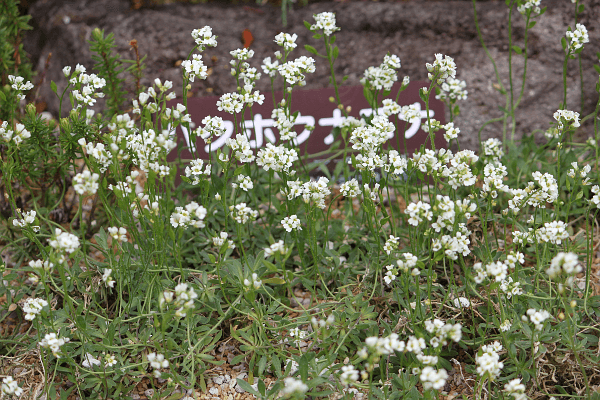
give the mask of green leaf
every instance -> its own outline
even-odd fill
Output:
[[[6,97],[3,91],[1,89],[0,91],[0,100],[3,100],[1,101],[6,102]]]
[[[584,9],[585,9],[584,4],[580,4],[578,8],[578,12],[579,14],[583,13]]]
[[[533,21],[528,25],[528,29],[531,29],[536,25],[537,21]]]
[[[308,29],[310,30],[311,25],[312,26],[308,21],[304,21],[304,26]]]
[[[562,37],[561,40],[561,45],[564,51],[565,49],[566,51],[567,46],[567,42],[565,37]]]
[[[513,51],[518,54],[522,54],[522,49],[518,46],[512,46]]]
[[[282,285],[286,283],[286,282],[284,279],[276,277],[271,277],[273,278],[263,279],[262,282],[265,283],[277,285]]]
[[[266,355],[263,355],[260,360],[258,364],[258,372],[259,376],[262,376],[266,368],[267,364],[267,359]]]
[[[313,46],[309,45],[304,45],[305,49],[310,53],[316,55],[318,55],[318,53],[316,49]]]
[[[583,196],[583,191],[580,191],[576,196],[576,200],[580,200]]]
[[[600,74],[600,66],[595,64],[594,63],[593,67],[596,71],[596,72]]]
[[[242,379],[237,379],[237,384],[243,389],[247,392],[248,392],[256,396],[256,397],[260,397],[260,393],[253,388],[250,384]]]
[[[320,39],[324,36],[321,34],[316,34],[312,36],[314,37],[312,38],[316,39]]]
[[[338,58],[339,54],[339,49],[336,45],[333,50],[333,54],[332,55],[334,60]]]
[[[56,95],[57,93],[57,86],[55,82],[53,81],[51,81],[50,87],[51,85],[51,89]]]

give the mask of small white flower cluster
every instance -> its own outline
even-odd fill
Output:
[[[223,94],[217,102],[218,110],[220,111],[224,111],[230,114],[235,114],[241,112],[243,108],[245,103],[244,96],[238,93],[235,92],[231,93],[227,93]]]
[[[512,189],[511,192],[513,196],[513,199],[509,200],[509,207],[516,215],[524,205],[529,205],[540,208],[545,208],[546,203],[554,203],[558,197],[558,185],[556,179],[549,173],[542,174],[538,171],[532,173],[535,182],[530,181],[525,189]]]
[[[228,138],[226,141],[226,145],[230,147],[234,156],[236,157],[236,159],[243,163],[249,163],[253,161],[255,157],[252,151],[247,137],[243,134],[237,134],[235,139]]]
[[[209,177],[211,173],[211,165],[207,163],[205,167],[203,159],[195,159],[190,162],[190,166],[186,166],[185,171],[185,176],[191,180],[191,185],[199,185],[202,175]]]
[[[98,359],[97,359],[90,353],[86,353],[82,362],[82,366],[89,369],[96,365],[100,365],[103,363]],[[109,354],[104,354],[104,367],[111,367],[117,364],[116,356]]]
[[[265,74],[266,74],[271,78],[275,78],[277,74],[278,70],[279,62],[278,60],[273,60],[275,61],[271,62],[271,57],[267,57],[263,60],[263,64],[261,66]]]
[[[85,139],[81,138],[78,142],[80,145],[85,146],[87,154],[95,159],[98,165],[100,172],[105,172],[108,167],[112,164],[112,160],[110,155],[106,150],[104,144],[98,142],[95,146],[93,143],[86,143]]]
[[[300,341],[307,337],[307,332],[302,330],[298,327],[297,327],[290,329],[289,334],[290,337],[295,338],[292,340],[295,345],[298,346],[300,345]]]
[[[276,146],[268,142],[265,148],[261,148],[258,152],[256,161],[257,165],[261,166],[265,171],[269,171],[271,169],[276,172],[284,171],[284,172],[288,173],[294,162],[299,159],[296,149],[289,149],[282,145]]]
[[[400,114],[402,111],[402,107],[396,102],[392,99],[385,99],[382,101],[383,111],[383,115],[387,117],[394,115]]]
[[[305,203],[314,202],[317,207],[323,209],[325,208],[325,199],[331,193],[327,185],[329,181],[326,177],[321,177],[316,181],[312,180],[301,184],[300,180],[292,181],[288,181],[288,188],[286,192],[283,188],[281,191],[282,194],[287,196],[288,200],[290,200],[302,196]]]
[[[569,42],[569,52],[577,51],[578,49],[583,48],[584,43],[589,43],[589,38],[587,30],[585,26],[580,23],[576,23],[576,29],[573,31],[570,30],[566,32],[566,36]]]
[[[466,86],[466,82],[450,77],[445,81],[445,82],[441,84],[440,89],[441,89],[440,94],[436,95],[436,99],[446,101],[467,100],[468,91],[464,89]]]
[[[374,337],[367,337],[365,340],[365,347],[361,348],[357,353],[358,356],[363,359],[372,358],[370,361],[378,360],[380,356],[394,354],[394,352],[401,352],[408,351],[417,354],[421,354],[426,345],[423,338],[410,337],[407,342],[398,340],[399,336],[393,333],[384,338]],[[368,370],[374,366],[371,362],[366,366]]]
[[[183,70],[184,76],[186,78],[193,83],[196,77],[205,80],[208,76],[208,68],[204,64],[202,60],[202,55],[196,54],[192,55],[192,60],[186,60],[181,63],[181,66]]]
[[[293,230],[298,230],[296,231],[302,230],[301,223],[301,222],[298,217],[295,214],[288,217],[285,217],[281,222],[283,226],[283,227],[287,232],[291,232]]]
[[[597,208],[600,208],[600,186],[598,185],[594,185],[591,190],[594,195],[590,201],[590,203],[595,204]]]
[[[491,138],[482,143],[483,147],[483,154],[487,157],[491,157],[494,162],[499,162],[501,158],[504,154],[502,143],[499,139],[495,138]]]
[[[430,333],[434,335],[430,340],[431,346],[435,348],[439,347],[441,345],[446,345],[449,339],[456,343],[460,342],[462,335],[462,325],[458,323],[456,324],[445,323],[445,322],[439,319],[435,318],[434,320],[425,320],[425,329]]]
[[[484,179],[481,191],[481,196],[485,197],[489,195],[493,199],[497,198],[499,192],[511,193],[511,190],[508,185],[504,184],[504,177],[508,175],[507,168],[498,161],[495,163],[488,163],[484,168]]]
[[[448,258],[452,260],[458,260],[458,254],[465,256],[469,255],[471,251],[469,247],[470,243],[469,237],[471,233],[463,222],[458,225],[458,229],[454,234],[454,236],[448,235],[444,235],[440,238],[435,238],[432,242],[432,249],[434,252],[443,251]]]
[[[514,296],[518,296],[523,294],[523,290],[520,286],[520,282],[514,282],[511,276],[501,281],[500,290],[505,293],[507,298],[510,299]]]
[[[397,278],[398,273],[401,271],[407,273],[412,268],[411,275],[414,276],[420,276],[420,270],[416,266],[418,261],[417,257],[410,253],[403,253],[404,260],[400,259],[396,261],[397,269],[390,265],[386,267],[387,271],[385,276],[383,278],[386,284],[388,285]]]
[[[31,260],[28,265],[38,273],[41,274],[42,269],[43,270],[47,272],[51,270],[54,266],[54,264],[46,260],[47,261],[43,261],[39,259],[37,260]]]
[[[350,179],[350,180],[343,183],[340,188],[340,191],[343,196],[352,198],[358,196],[360,193],[360,188],[358,182],[355,178]],[[600,205],[600,197],[599,200],[597,204]]]
[[[80,245],[78,237],[68,232],[63,231],[57,227],[54,234],[48,241],[49,244],[60,253],[67,253],[71,254],[78,249]]]
[[[127,232],[126,228],[122,227],[118,227],[114,226],[116,227],[108,227],[107,229],[110,236],[116,241],[123,242],[127,241]]]
[[[526,386],[522,383],[520,378],[514,378],[504,385],[504,392],[509,396],[513,396],[514,400],[527,400],[528,396],[525,394]]]
[[[455,127],[453,122],[450,122],[445,125],[443,125],[443,127],[446,132],[444,134],[444,138],[449,144],[451,140],[459,138],[458,137],[459,132],[460,134],[460,129],[456,127]]]
[[[580,114],[576,112],[568,110],[557,110],[553,115],[554,119],[558,122],[558,130],[563,132],[580,126],[579,118]]]
[[[537,310],[532,308],[527,310],[527,315],[523,315],[521,318],[524,323],[529,321],[534,324],[536,330],[541,331],[546,320],[550,318],[551,316],[549,312],[545,310]]]
[[[26,313],[25,318],[26,320],[31,321],[35,319],[36,315],[38,315],[44,307],[48,306],[48,302],[41,298],[28,298],[25,302],[22,308],[25,313]]]
[[[512,325],[511,321],[507,319],[508,320],[503,321],[501,325],[500,323],[499,329],[503,332],[506,332],[510,330],[512,326]]]
[[[27,226],[31,225],[35,222],[36,216],[36,211],[32,210],[27,212],[21,213],[22,218],[20,219],[15,218],[12,222],[15,227],[25,228]],[[40,226],[32,226],[32,230],[35,232],[39,232],[40,230]]]
[[[232,182],[232,187],[235,189],[239,187],[241,189],[246,192],[249,190],[253,189],[254,186],[252,181],[250,177],[242,174],[241,174],[237,176],[237,182]]]
[[[92,173],[88,170],[86,170],[81,173],[76,174],[73,179],[73,186],[75,191],[80,195],[92,195],[96,193],[99,187],[98,180],[100,175],[96,173]]]
[[[546,223],[536,231],[536,236],[539,242],[551,243],[554,244],[559,245],[563,242],[561,241],[569,238],[569,234],[567,230],[567,224],[562,221],[554,221]]]
[[[213,245],[220,249],[226,242],[227,244],[227,248],[229,248],[233,249],[236,247],[233,241],[233,240],[228,239],[228,233],[226,232],[220,232],[219,236],[216,236],[212,238]]]
[[[198,296],[194,290],[185,283],[180,283],[174,288],[174,292],[165,290],[159,300],[159,305],[162,309],[166,303],[168,305],[172,303],[176,309],[177,308],[175,315],[178,317],[185,317],[190,310],[194,308],[194,301]]]
[[[568,171],[567,174],[570,177],[574,179],[579,178],[583,179],[582,180],[582,185],[588,185],[590,184],[590,180],[587,176],[588,174],[591,170],[591,166],[588,164],[579,169],[579,167],[577,162],[572,162],[571,164],[573,168]]]
[[[405,213],[409,215],[408,223],[413,226],[417,226],[425,220],[431,221],[433,217],[433,214],[431,210],[431,206],[427,203],[420,201],[417,203],[412,203],[407,206]]]
[[[164,130],[160,133],[156,133],[152,128],[140,134],[133,134],[128,137],[127,148],[137,157],[132,160],[143,171],[147,173],[153,171],[163,178],[169,174],[169,167],[165,165],[160,165],[159,160],[167,154],[177,146],[176,141],[170,135],[169,130]]]
[[[308,391],[308,386],[300,380],[292,377],[286,377],[284,380],[284,387],[281,391],[281,394],[285,397],[283,398],[289,397],[293,395],[302,395]]]
[[[285,52],[286,51],[290,51],[297,47],[297,44],[295,43],[297,38],[297,34],[289,35],[291,34],[281,32],[277,35],[276,35],[274,40],[277,45],[284,47]]]
[[[426,63],[426,67],[428,71],[428,79],[432,80],[437,79],[437,84],[442,84],[446,79],[450,77],[455,78],[456,74],[456,65],[452,57],[446,55],[443,59],[441,54],[437,53],[439,54],[435,54],[435,59],[434,64]]]
[[[191,34],[196,43],[199,47],[198,48],[200,52],[204,51],[208,47],[216,47],[217,45],[216,36],[212,35],[212,30],[210,26],[205,26],[200,29],[194,29]]]
[[[264,256],[265,258],[273,256],[278,253],[283,256],[284,255],[288,252],[288,249],[285,244],[283,240],[279,240],[279,241],[272,244],[268,247],[264,248]]]
[[[247,278],[245,278],[243,282],[244,286],[248,289],[250,288],[254,288],[256,290],[260,289],[262,285],[262,280],[260,280],[257,273],[253,273],[251,276],[251,280]]]
[[[378,67],[371,66],[364,71],[364,76],[359,82],[365,87],[371,90],[378,90],[376,91],[384,90],[389,91],[398,79],[396,70],[400,68],[401,66],[400,58],[395,55],[386,55],[382,64]]]
[[[86,74],[86,68],[78,63],[72,76],[71,73],[71,67],[67,66],[63,68],[63,74],[69,79],[69,83],[81,89],[81,93],[78,89],[73,90],[72,94],[75,100],[88,106],[93,106],[96,102],[96,98],[104,97],[103,92],[96,92],[97,89],[101,89],[106,86],[106,82],[104,78],[101,78],[94,74]],[[77,104],[76,109],[80,108],[83,104]]]
[[[151,352],[153,353],[149,353],[147,357],[151,367],[154,369],[153,374],[155,378],[160,378],[161,374],[160,369],[167,368],[169,367],[169,361],[165,359],[163,354],[158,353]]]
[[[387,255],[390,255],[392,251],[393,251],[398,248],[398,240],[401,238],[390,235],[385,244],[383,248]]]
[[[305,73],[312,73],[316,72],[315,61],[312,57],[301,56],[301,57],[284,63],[278,67],[278,71],[290,87],[286,90],[290,91],[292,87],[297,85],[302,87],[306,85]]]
[[[149,110],[149,112],[153,114],[159,112],[159,103],[162,101],[153,86],[148,88],[147,93],[143,92],[139,94],[139,100],[133,100],[132,102],[133,108],[132,113],[137,114],[141,114],[141,108],[145,108]],[[173,87],[172,82],[167,80],[163,84],[158,77],[153,81],[159,91],[160,95]],[[170,92],[164,97],[167,102],[176,98],[176,92]],[[181,108],[182,104],[172,111],[173,114],[182,113],[186,110]],[[154,101],[146,104],[151,97]],[[190,120],[188,115],[185,120],[185,121],[189,122]],[[175,119],[179,119],[179,115],[175,115]]]
[[[331,314],[324,320],[313,317],[311,319],[311,324],[314,330],[316,331],[320,329],[326,329],[332,326],[335,321],[335,318],[333,314]]]
[[[297,137],[297,132],[293,129],[295,122],[296,118],[292,115],[287,116],[289,112],[284,108],[273,108],[271,117],[274,121],[274,126],[279,132],[281,141],[286,141],[294,139]]]
[[[408,162],[405,156],[401,156],[398,151],[394,150],[390,150],[388,154],[388,163],[384,167],[384,171],[395,174],[397,176],[403,175],[408,167]]]
[[[13,395],[19,397],[23,394],[23,389],[18,386],[18,382],[14,380],[11,376],[6,376],[8,377],[3,378],[1,390],[3,394],[8,395]]]
[[[207,144],[211,144],[213,137],[219,137],[226,133],[226,128],[224,120],[220,117],[215,117],[207,116],[202,120],[203,128],[201,127],[198,128],[196,134],[200,136]]]
[[[443,148],[440,148],[436,156],[436,152],[430,149],[425,149],[424,152],[418,152],[413,154],[413,158],[411,160],[409,164],[416,168],[423,173],[430,174],[438,173],[437,172],[443,165],[447,163],[451,160],[453,156],[451,151]]]
[[[550,279],[555,280],[560,279],[563,275],[566,279],[566,283],[569,287],[573,285],[574,278],[578,273],[582,272],[583,268],[580,264],[577,255],[572,252],[567,253],[563,252],[559,252],[552,260],[550,266],[546,271],[550,278]],[[559,291],[562,286],[561,284]]]
[[[117,181],[115,185],[109,184],[108,189],[112,191],[119,197],[125,198],[132,193],[132,186],[135,178],[139,177],[139,172],[135,170],[131,172],[130,176],[127,176],[125,181]]]
[[[346,365],[341,368],[342,373],[340,375],[340,381],[344,387],[347,387],[354,384],[358,382],[359,378],[359,371],[352,365]]]
[[[8,143],[12,140],[18,146],[22,141],[31,137],[31,133],[27,130],[23,124],[16,123],[15,127],[16,131],[13,131],[8,125],[8,121],[4,121],[0,126],[0,138],[4,141]]]
[[[464,150],[457,153],[450,161],[450,166],[443,166],[441,172],[441,176],[448,178],[448,184],[455,190],[460,186],[468,187],[473,185],[477,182],[477,177],[473,173],[469,164],[477,162],[479,157],[475,155],[473,151],[469,150]]]
[[[336,27],[336,22],[335,13],[329,12],[322,12],[322,13],[314,15],[315,22],[310,28],[311,31],[320,30],[322,29],[324,34],[328,36],[341,29],[338,27]]]
[[[449,196],[436,195],[436,201],[433,207],[434,213],[434,218],[437,217],[431,226],[435,229],[436,232],[440,232],[443,228],[449,232],[453,232],[455,221],[463,217],[468,220],[471,216],[471,213],[477,209],[477,204],[472,202],[468,199],[457,199],[456,201],[452,201]]]
[[[44,337],[39,343],[40,347],[45,348],[49,348],[53,354],[56,358],[60,358],[62,354],[61,347],[71,339],[67,338],[59,338],[56,333],[47,333]]]
[[[17,98],[24,101],[25,97],[21,92],[30,90],[34,87],[32,83],[28,81],[25,82],[24,78],[19,76],[8,75],[8,79],[11,86],[17,93]]]
[[[410,123],[417,122],[421,120],[421,111],[419,106],[419,108],[414,104],[410,104],[412,105],[403,106],[401,111],[399,114],[399,119],[406,122]]]
[[[499,353],[503,348],[500,342],[496,341],[492,344],[482,346],[482,347],[476,356],[476,362],[477,366],[476,370],[478,375],[482,378],[487,378],[491,381],[495,380],[500,375],[501,371],[504,366],[503,362],[499,361]]]
[[[237,223],[244,224],[251,220],[255,220],[258,215],[258,211],[252,209],[246,205],[247,204],[243,202],[238,204],[229,206],[229,209],[232,217]]]
[[[112,269],[107,269],[105,268],[102,276],[102,280],[105,284],[107,287],[114,288],[115,281],[114,280],[112,277]]]
[[[207,214],[206,208],[192,201],[184,207],[176,207],[174,211],[170,217],[170,221],[171,225],[175,228],[180,227],[187,228],[188,226],[192,226],[196,228],[204,228],[205,224],[203,221]]]
[[[373,126],[360,127],[356,128],[351,134],[349,141],[352,145],[352,148],[361,152],[370,153],[377,151],[389,138],[393,136],[395,129],[394,124],[389,121],[387,117],[380,115],[376,115],[371,122]]]
[[[536,14],[540,14],[541,10],[539,6],[541,2],[541,0],[525,0],[524,2],[517,7],[518,12],[522,14],[522,15],[526,15],[529,10],[531,10]]]
[[[437,390],[441,390],[445,386],[448,375],[445,369],[436,370],[436,369],[430,366],[425,366],[421,372],[420,376],[420,380],[425,390],[431,390],[429,389]]]
[[[477,284],[480,284],[487,278],[496,282],[501,282],[505,280],[507,276],[508,272],[508,265],[504,262],[500,261],[496,261],[488,264],[484,267],[480,262],[474,264],[473,268],[475,273],[474,280]]]

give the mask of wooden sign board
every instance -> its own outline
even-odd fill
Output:
[[[345,120],[344,113],[328,99],[336,95],[333,88],[311,90],[294,90],[292,98],[292,111],[300,111],[295,124],[297,135],[295,142],[303,153],[314,154],[328,150],[334,139],[331,129],[338,126]],[[186,145],[181,154],[181,159],[193,159],[190,148],[195,148],[200,158],[207,159],[209,151],[214,152],[225,145],[226,139],[235,136],[233,115],[217,109],[218,96],[188,99],[188,108],[193,124],[197,128],[206,116],[219,116],[225,121],[226,133],[213,141],[210,147],[198,136],[196,143],[190,143],[190,136],[185,127],[178,127],[175,131],[178,137],[178,143]],[[265,93],[265,102],[261,105],[255,104],[252,108],[252,112],[246,111],[242,122],[238,114],[238,123],[245,128],[252,149],[258,150],[270,142],[277,144],[279,135],[272,118],[273,103],[271,93]],[[421,111],[421,119],[407,124],[405,132],[408,151],[412,152],[423,144],[429,145],[428,135],[421,128],[427,121],[425,103],[419,98],[419,88],[428,86],[428,82],[412,82],[400,95],[397,103],[401,106],[415,104]],[[344,86],[339,88],[340,99],[344,107],[351,106],[351,111],[347,114],[355,117],[372,115],[372,111],[363,94],[363,86]],[[430,116],[445,124],[444,103],[431,96],[430,105]],[[405,122],[399,121],[397,134],[400,139],[392,138],[385,145],[395,147],[399,152],[404,153],[404,139],[401,134]],[[437,134],[435,143],[436,148],[445,147],[446,143],[442,134]],[[395,99],[401,84],[397,83],[392,89],[390,98]],[[177,158],[177,149],[168,156],[169,162]],[[168,104],[172,107],[182,99],[176,99]],[[279,92],[276,96],[276,101],[280,101],[283,93]],[[312,126],[316,127],[312,133],[304,127]]]

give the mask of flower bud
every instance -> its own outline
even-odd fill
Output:
[[[565,319],[565,314],[562,312],[560,312],[558,316],[558,319],[562,321],[563,320]]]

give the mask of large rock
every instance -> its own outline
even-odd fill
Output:
[[[53,54],[46,79],[56,81],[60,90],[67,84],[61,72],[62,66],[80,63],[90,70],[93,64],[87,42],[95,27],[114,32],[118,51],[124,58],[133,58],[128,41],[137,39],[141,55],[148,54],[143,84],[149,85],[155,77],[173,81],[176,91],[181,94],[181,69],[178,62],[186,58],[194,44],[190,31],[209,24],[217,36],[219,45],[204,52],[205,63],[213,69],[209,79],[193,84],[193,96],[218,95],[235,90],[235,83],[229,73],[230,50],[241,47],[241,32],[248,28],[256,38],[251,48],[256,52],[251,64],[258,67],[264,57],[271,56],[278,48],[272,40],[281,31],[298,34],[298,47],[292,55],[309,55],[302,47],[308,43],[322,50],[322,43],[314,39],[304,26],[303,21],[313,21],[312,15],[324,11],[335,11],[341,31],[337,34],[340,56],[336,64],[336,77],[349,76],[345,84],[357,85],[366,67],[380,64],[387,51],[398,55],[402,61],[400,76],[409,75],[412,80],[427,80],[426,62],[432,62],[435,52],[454,57],[458,70],[457,77],[466,81],[470,97],[460,103],[462,113],[456,121],[462,132],[462,147],[477,148],[477,131],[489,119],[501,116],[500,106],[504,106],[504,98],[494,87],[496,80],[493,66],[479,42],[473,19],[473,4],[469,1],[413,1],[398,3],[355,2],[341,3],[317,3],[291,10],[288,15],[288,28],[281,27],[281,11],[271,6],[250,6],[215,4],[171,4],[150,9],[132,10],[126,0],[38,0],[30,10],[35,30],[27,39],[26,46],[32,54],[38,70],[42,71],[48,52]],[[529,59],[523,100],[517,112],[517,137],[528,132],[547,129],[562,99],[562,63],[564,58],[560,42],[569,25],[574,26],[574,4],[564,0],[544,1],[542,5],[549,8],[529,34]],[[508,88],[508,49],[507,32],[508,10],[503,1],[477,3],[477,10],[484,40],[496,62],[501,79]],[[597,98],[594,88],[599,76],[591,67],[598,60],[593,50],[599,41],[600,0],[589,0],[580,21],[589,29],[590,41],[582,53],[585,88],[585,114],[593,111]],[[568,108],[580,112],[579,75],[576,61],[570,61],[568,77]],[[317,59],[317,72],[307,78],[307,88],[320,88],[329,85],[329,68],[325,60]],[[516,44],[522,46],[524,34],[524,20],[516,10],[513,14],[513,31]],[[523,67],[523,57],[513,54],[513,78],[517,98]],[[46,84],[41,93],[51,112],[57,114],[58,102]],[[482,138],[501,137],[501,124],[492,124],[483,129]],[[264,92],[270,89],[270,82],[264,76],[258,88]],[[586,137],[591,129],[584,127],[582,135]]]

